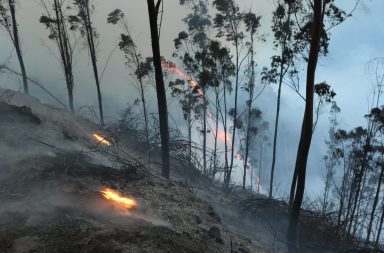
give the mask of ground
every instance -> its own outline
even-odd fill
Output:
[[[65,110],[42,104],[37,99],[18,92],[0,89],[0,252],[14,253],[35,252],[41,253],[72,252],[171,252],[242,253],[287,252],[285,237],[288,220],[288,208],[283,202],[267,199],[263,196],[233,188],[229,193],[223,193],[221,186],[176,159],[172,158],[171,180],[160,178],[160,151],[155,149],[152,154],[152,163],[148,164],[143,144],[128,132],[111,131]],[[340,249],[339,235],[332,232],[315,214],[303,212],[304,219],[300,226],[300,247],[303,252],[323,253],[330,252],[346,252]],[[114,189],[124,196],[136,199],[139,206],[128,210],[104,198],[100,192],[107,188]],[[92,137],[95,133],[106,138],[110,143],[106,145]]]

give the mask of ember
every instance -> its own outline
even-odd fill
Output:
[[[109,188],[105,188],[107,189],[100,191],[104,197],[106,199],[112,201],[112,202],[120,207],[127,209],[131,209],[137,206],[137,202],[135,199],[122,196],[117,192]]]
[[[99,143],[109,146],[111,146],[111,143],[103,137],[95,133],[93,135],[94,139],[98,141]]]

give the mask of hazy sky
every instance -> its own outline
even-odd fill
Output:
[[[336,100],[341,109],[341,126],[351,128],[363,123],[363,116],[367,111],[367,102],[372,86],[372,78],[367,74],[366,63],[374,57],[384,57],[384,32],[382,32],[384,0],[362,0],[363,3],[349,20],[332,31],[329,57],[320,59],[316,81],[326,81],[333,87],[337,94]],[[43,83],[63,101],[67,101],[66,88],[59,64],[50,50],[56,54],[56,48],[47,38],[48,32],[38,21],[42,11],[38,0],[20,0],[18,15],[26,68],[29,76]],[[99,56],[99,66],[103,67],[108,56],[117,43],[120,32],[118,28],[106,23],[107,14],[116,8],[122,9],[126,15],[133,35],[144,55],[151,55],[151,50],[146,0],[95,0],[95,23],[100,35]],[[287,88],[283,88],[279,150],[279,156],[277,160],[277,174],[290,176],[293,167],[304,107],[304,102]],[[115,116],[116,111],[131,103],[137,96],[136,90],[131,87],[132,80],[126,69],[120,52],[116,50],[111,59],[102,81],[102,90],[108,119]],[[96,92],[86,50],[82,50],[76,56],[75,87],[75,106],[96,105]],[[184,27],[181,20],[189,11],[179,6],[177,0],[165,0],[164,22],[162,26],[161,45],[162,54],[170,59],[174,49],[173,40]],[[316,131],[309,164],[309,178],[311,185],[318,189],[322,183],[320,179],[324,173],[321,164],[324,148],[324,139],[327,134],[328,116],[323,114]],[[262,17],[262,31],[267,31],[270,24],[271,11],[274,7],[273,0],[237,0],[246,11],[250,8]],[[275,87],[271,87],[256,104],[264,110],[265,117],[272,126],[275,110]],[[258,56],[259,66],[267,65],[271,52],[271,39],[267,43],[258,47]],[[6,33],[0,31],[0,62],[4,61],[12,50]],[[0,78],[0,86],[20,90],[22,86],[18,78],[2,74]],[[31,93],[50,103],[55,103],[32,86]],[[353,6],[354,0],[341,0],[339,5],[348,10]],[[18,69],[15,52],[9,64]],[[154,93],[150,91],[149,101],[155,101]],[[285,187],[286,182],[276,182]],[[264,168],[269,171],[269,164]]]

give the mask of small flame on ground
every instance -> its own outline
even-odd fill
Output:
[[[95,133],[93,135],[94,139],[98,141],[99,143],[109,146],[111,146],[111,143],[103,137]]]
[[[109,200],[121,207],[125,208],[126,209],[131,209],[137,206],[137,202],[135,199],[126,197],[123,196],[119,193],[109,188],[105,188],[107,189],[100,191],[105,199]]]

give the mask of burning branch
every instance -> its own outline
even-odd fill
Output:
[[[95,133],[91,136],[93,136],[95,140],[96,140],[100,143],[104,145],[111,146],[111,143],[103,137]]]
[[[124,208],[125,209],[131,209],[136,207],[137,206],[137,202],[135,199],[121,196],[119,193],[109,188],[105,188],[107,189],[100,191],[105,199],[109,200],[120,207]]]

